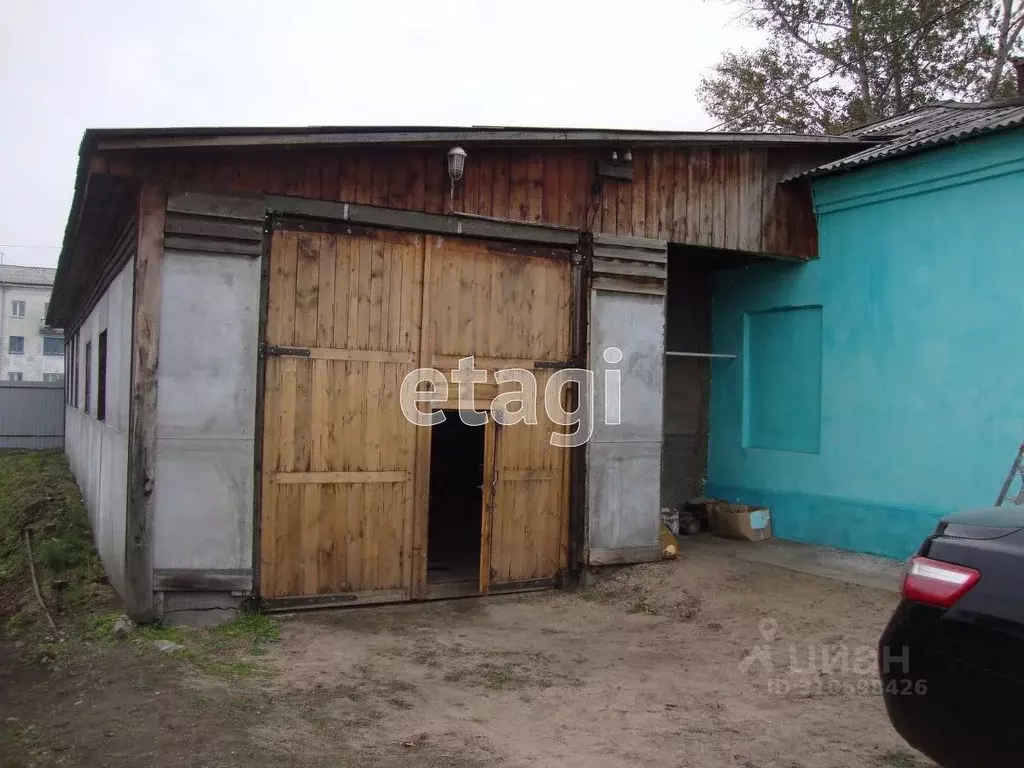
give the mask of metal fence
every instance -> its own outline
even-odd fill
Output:
[[[59,449],[63,448],[64,426],[64,384],[47,382],[1,382],[0,387],[0,449]]]

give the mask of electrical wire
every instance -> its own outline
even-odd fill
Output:
[[[979,0],[966,0],[941,14],[910,30],[890,41],[887,45],[891,45],[901,42],[912,35],[940,22],[945,18],[975,3]],[[863,54],[858,58],[853,58],[835,65],[830,71],[808,82],[804,87],[809,87],[833,75],[841,69],[848,68],[853,63],[864,63],[868,57],[883,52],[880,50],[873,50]],[[752,107],[737,115],[708,128],[705,132],[713,132],[721,127],[737,121],[757,111],[758,107]]]

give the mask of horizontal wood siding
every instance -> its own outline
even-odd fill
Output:
[[[817,255],[816,227],[806,185],[781,186],[778,182],[796,172],[824,163],[838,155],[836,148],[727,148],[705,147],[643,149],[635,151],[633,180],[597,179],[596,160],[610,156],[611,148],[470,148],[463,180],[455,187],[454,208],[457,212],[522,221],[553,223],[589,231],[663,239],[677,243],[808,258]],[[93,171],[231,190],[257,191],[437,213],[447,212],[448,186],[444,146],[396,149],[270,150],[254,152],[198,150],[111,152],[93,158]]]

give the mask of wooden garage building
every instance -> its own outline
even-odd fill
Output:
[[[710,352],[710,272],[768,258],[798,261],[816,257],[817,237],[808,188],[782,180],[859,149],[858,141],[838,137],[571,130],[328,128],[320,129],[87,130],[47,323],[67,329],[67,452],[89,508],[99,549],[111,578],[135,618],[229,610],[250,596],[272,608],[410,600],[547,587],[582,566],[656,558],[658,508],[699,494],[706,460],[708,365],[703,357],[665,357],[665,351]],[[540,388],[563,367],[590,367],[597,377],[596,411],[603,414],[601,383],[609,366],[622,372],[622,424],[586,423],[594,437],[581,448],[557,448],[549,435],[576,427],[553,424],[540,406],[538,424],[468,426],[455,416],[456,396],[431,406],[453,417],[434,427],[414,427],[403,416],[398,400],[405,375],[420,367],[451,372],[468,355],[489,374],[474,396],[481,412],[510,387],[493,381],[494,370],[530,369]],[[455,145],[468,151],[462,178],[452,184],[446,158]],[[560,389],[564,409],[578,406],[579,388]],[[623,350],[621,363],[601,357],[608,345]]]

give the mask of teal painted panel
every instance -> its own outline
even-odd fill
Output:
[[[773,504],[778,536],[899,557],[913,551],[943,513],[992,504],[1024,434],[1024,302],[1018,277],[1024,254],[1019,202],[1024,199],[1024,131],[1018,130],[823,180],[814,187],[819,210],[820,259],[805,265],[762,266],[719,272],[714,282],[713,351],[741,355],[738,361],[713,361],[708,476],[708,493],[730,490],[752,502]],[[745,319],[753,313],[810,305],[821,306],[820,443],[817,454],[754,446],[744,414],[745,370],[752,362],[745,349]],[[780,389],[777,410],[802,408],[801,396]],[[794,365],[814,365],[813,354],[796,351]],[[794,425],[794,442],[806,427]]]
[[[818,454],[820,442],[822,331],[820,306],[783,308],[747,313],[745,318],[744,361],[744,446]]]

